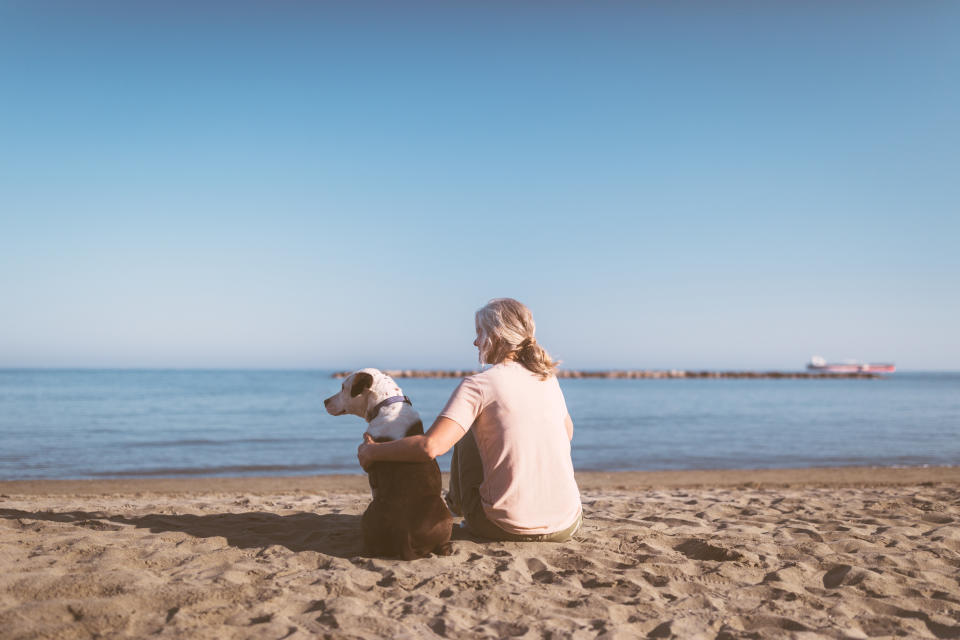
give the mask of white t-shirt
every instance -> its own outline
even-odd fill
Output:
[[[508,532],[519,534],[540,534],[561,531],[574,524],[581,511],[580,494],[575,481],[565,421],[567,410],[561,389],[555,377],[543,380],[515,361],[506,361],[467,378],[461,382],[440,414],[458,423],[465,430],[472,429],[482,461],[484,480],[479,490],[484,511],[489,520]]]

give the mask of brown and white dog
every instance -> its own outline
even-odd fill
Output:
[[[452,551],[451,543],[452,517],[441,496],[442,486],[440,471],[436,460],[425,462],[376,462],[368,471],[373,500],[362,516],[364,552],[372,555],[399,556],[406,560],[424,557],[432,552],[448,556]],[[345,379],[340,392],[324,400],[327,412],[335,416],[349,414],[360,416],[369,422],[367,432],[378,443],[424,433],[420,416],[392,378],[376,369],[366,368],[355,372]]]

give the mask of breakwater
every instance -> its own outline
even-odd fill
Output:
[[[582,379],[587,378],[614,379],[881,379],[883,375],[868,372],[842,373],[775,371],[707,371],[685,370],[591,370],[586,371],[561,369],[556,374],[558,378]],[[423,370],[406,369],[402,370],[383,370],[384,373],[394,378],[462,378],[478,372],[470,370]],[[344,378],[351,375],[352,371],[337,371],[331,375],[335,378]]]

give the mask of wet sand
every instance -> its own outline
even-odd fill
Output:
[[[360,516],[370,499],[364,476],[0,482],[0,638],[183,637],[187,638],[572,637],[785,638],[960,637],[960,468],[896,469],[848,468],[797,470],[579,473],[586,523],[575,541],[567,543],[504,543],[458,538],[452,556],[408,562],[360,556]]]

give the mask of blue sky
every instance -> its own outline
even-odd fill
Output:
[[[2,2],[0,17],[0,366],[237,367],[468,367],[474,364],[473,311],[493,296],[516,296],[534,309],[540,341],[572,367],[798,368],[812,355],[892,361],[907,369],[960,369],[960,257],[960,6],[954,3],[556,3],[398,4],[219,3],[199,4]]]

